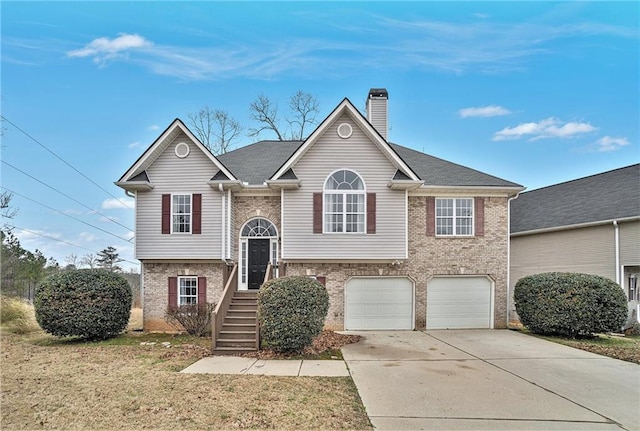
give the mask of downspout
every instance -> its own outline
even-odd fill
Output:
[[[616,282],[621,286],[620,267],[620,245],[619,230],[619,226],[617,220],[613,220],[614,232],[615,256],[615,268]]]
[[[511,289],[510,284],[511,280],[510,261],[511,263],[510,254],[510,248],[511,226],[510,228],[511,220],[511,202],[519,197],[520,191],[514,196],[508,198],[507,213],[507,278],[507,327],[510,321],[511,307]]]
[[[227,227],[226,231],[227,239],[226,243],[227,247],[227,250],[225,258],[227,259],[231,259],[231,228],[232,230],[231,221],[231,216],[232,202],[231,191],[230,188],[227,192]]]
[[[223,185],[219,183],[219,190],[221,194],[222,219],[221,224],[221,260],[224,260],[225,256],[225,248],[226,228],[225,224],[226,220],[225,215],[226,208],[226,204],[224,190]]]

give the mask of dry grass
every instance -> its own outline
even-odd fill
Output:
[[[252,429],[372,429],[351,378],[274,377],[270,376],[231,376],[182,374],[176,373],[207,353],[208,340],[194,342],[194,338],[155,335],[125,336],[108,342],[88,343],[77,341],[60,341],[39,331],[23,335],[10,333],[2,329],[1,356],[0,428],[4,430],[21,429]],[[172,347],[140,345],[140,340],[152,340],[171,340]],[[137,327],[134,316],[131,327]]]

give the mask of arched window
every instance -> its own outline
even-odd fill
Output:
[[[348,170],[340,170],[329,176],[325,182],[323,193],[324,203],[323,207],[324,221],[324,233],[365,233],[365,225],[366,213],[365,202],[366,192],[364,183],[360,177],[355,172]]]
[[[263,218],[255,218],[246,223],[242,231],[241,236],[246,237],[277,237],[276,227],[269,221]]]

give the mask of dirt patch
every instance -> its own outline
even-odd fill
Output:
[[[314,339],[311,346],[307,347],[301,352],[283,353],[279,353],[269,349],[263,349],[259,351],[244,354],[240,356],[262,359],[291,359],[295,358],[314,359],[342,359],[340,349],[345,345],[359,342],[362,336],[354,335],[341,334],[328,330],[324,330],[319,336]]]

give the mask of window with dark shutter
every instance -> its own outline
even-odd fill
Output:
[[[173,310],[177,308],[177,291],[178,281],[177,277],[168,277],[168,306],[169,310]]]
[[[192,234],[201,234],[202,228],[202,194],[193,194],[192,199],[192,206],[193,204],[192,212],[193,216],[192,225]]]
[[[203,305],[206,303],[206,299],[207,281],[206,277],[198,277],[198,297],[197,301],[198,305]]]
[[[322,206],[323,202],[323,193],[313,193],[313,234],[323,233],[323,210]]]
[[[484,226],[485,222],[484,211],[484,205],[485,199],[480,197],[475,197],[475,209],[474,207],[475,214],[475,235],[480,237],[484,236]]]
[[[367,234],[376,234],[376,193],[367,193]]]
[[[161,222],[161,230],[162,234],[171,234],[171,194],[163,194],[162,197]]]
[[[435,197],[430,196],[426,198],[426,236],[435,236]]]

